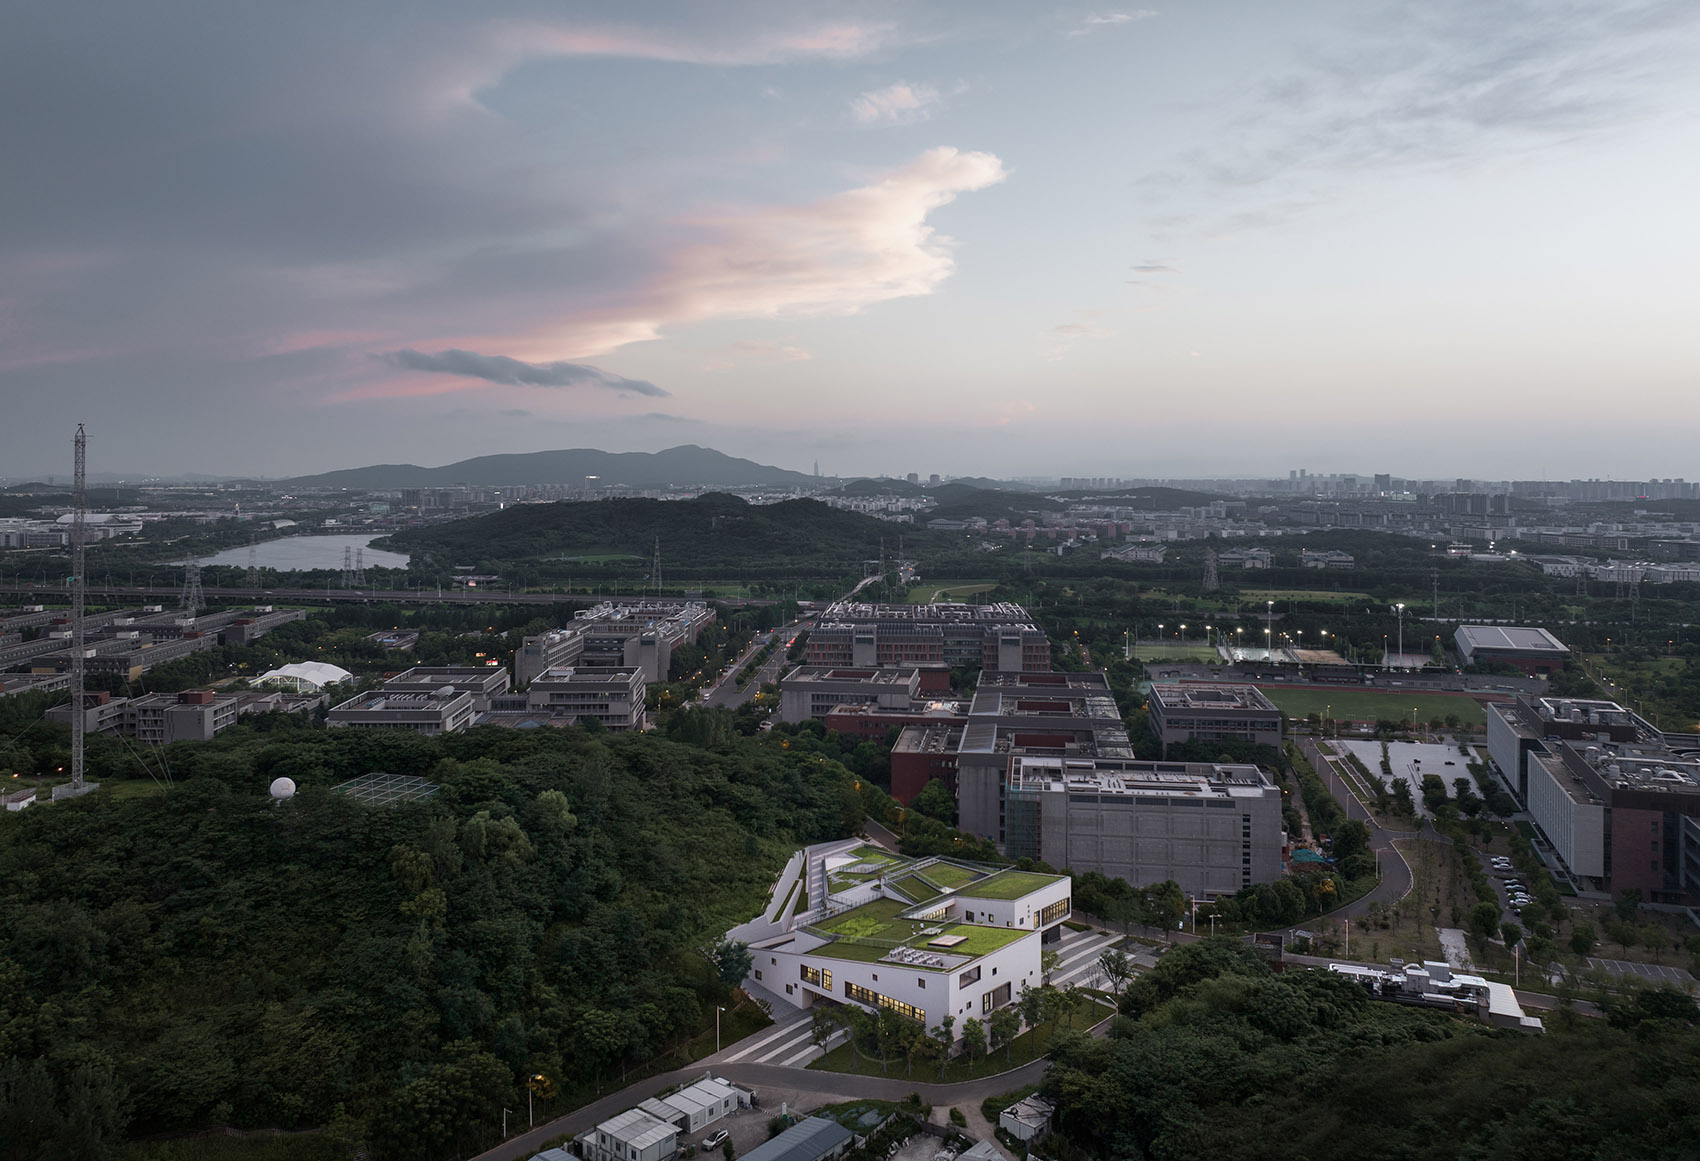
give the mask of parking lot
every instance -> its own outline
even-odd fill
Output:
[[[1671,966],[1588,957],[1587,962],[1590,968],[1601,969],[1617,977],[1638,976],[1652,983],[1670,985],[1680,988],[1692,990],[1696,983],[1694,977],[1685,970]]]

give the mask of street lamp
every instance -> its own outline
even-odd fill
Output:
[[[718,1053],[721,1048],[720,1018],[723,1008],[717,1005],[716,1008],[716,1052]]]

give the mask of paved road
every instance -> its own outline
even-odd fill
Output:
[[[703,699],[707,705],[734,709],[751,699],[765,682],[777,682],[781,671],[786,664],[786,653],[789,643],[801,629],[800,622],[794,621],[776,630],[757,634],[751,644],[727,669],[724,675],[704,692]],[[766,645],[771,638],[779,642],[773,654],[748,684],[741,691],[737,685],[737,676],[754,655]]]

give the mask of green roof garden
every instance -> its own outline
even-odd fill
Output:
[[[919,873],[943,889],[956,888],[972,882],[981,877],[980,873],[955,865],[941,862],[922,868]]]
[[[833,917],[815,930],[838,937],[832,943],[815,950],[814,954],[832,958],[868,962],[879,961],[897,946],[906,946],[951,956],[975,958],[988,954],[1033,933],[1030,929],[996,927],[904,919],[901,913],[913,906],[894,899],[878,899]],[[960,937],[961,941],[949,947],[931,947],[932,941],[946,937]],[[956,969],[941,969],[905,964],[900,966],[932,971]]]
[[[1010,901],[1019,899],[1061,880],[1061,876],[1014,870],[1005,870],[959,891],[958,896],[993,900]],[[931,867],[922,872],[930,877]]]

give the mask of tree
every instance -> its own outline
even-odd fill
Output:
[[[1010,1062],[1013,1041],[1019,1034],[1020,1018],[1015,1008],[1007,1005],[993,1012],[987,1022],[990,1034],[990,1044],[993,1051],[1001,1047],[1006,1051],[1006,1063]]]
[[[1625,923],[1633,923],[1636,918],[1638,910],[1642,902],[1642,893],[1639,887],[1628,887],[1620,891],[1614,903],[1614,908],[1619,919]]]
[[[1060,964],[1062,959],[1060,952],[1046,949],[1041,952],[1041,976],[1043,985],[1048,987],[1053,973]]]
[[[831,1009],[821,1006],[817,1006],[812,1009],[811,1022],[811,1041],[824,1054],[828,1044],[840,1026]]]
[[[1517,924],[1509,921],[1502,924],[1500,928],[1501,936],[1505,945],[1509,949],[1514,947],[1523,937],[1523,929]]]
[[[1099,959],[1099,964],[1109,984],[1112,995],[1118,995],[1134,974],[1133,965],[1126,953],[1116,948],[1111,948],[1102,953]]]
[[[986,1054],[986,1030],[984,1025],[978,1018],[970,1017],[963,1021],[963,1057],[966,1062],[972,1063]]]
[[[943,779],[935,778],[928,782],[916,796],[911,807],[917,812],[949,826],[955,826],[957,817],[957,804]]]
[[[1484,943],[1496,934],[1501,913],[1499,907],[1491,901],[1484,900],[1477,903],[1469,914],[1470,930]]]
[[[954,1030],[955,1019],[954,1015],[946,1014],[932,1033],[936,1047],[935,1054],[939,1061],[940,1077],[942,1081],[948,1065],[951,1049],[954,1043]]]
[[[1578,956],[1585,956],[1593,949],[1597,942],[1595,930],[1591,924],[1585,923],[1577,923],[1572,931],[1569,942],[1572,952]]]
[[[1044,1001],[1041,989],[1024,985],[1016,1003],[1023,1021],[1030,1029],[1036,1027],[1044,1014]]]
[[[716,973],[721,982],[729,987],[737,986],[747,977],[753,965],[753,954],[745,943],[738,941],[723,941],[714,947],[708,956],[716,969]]]

